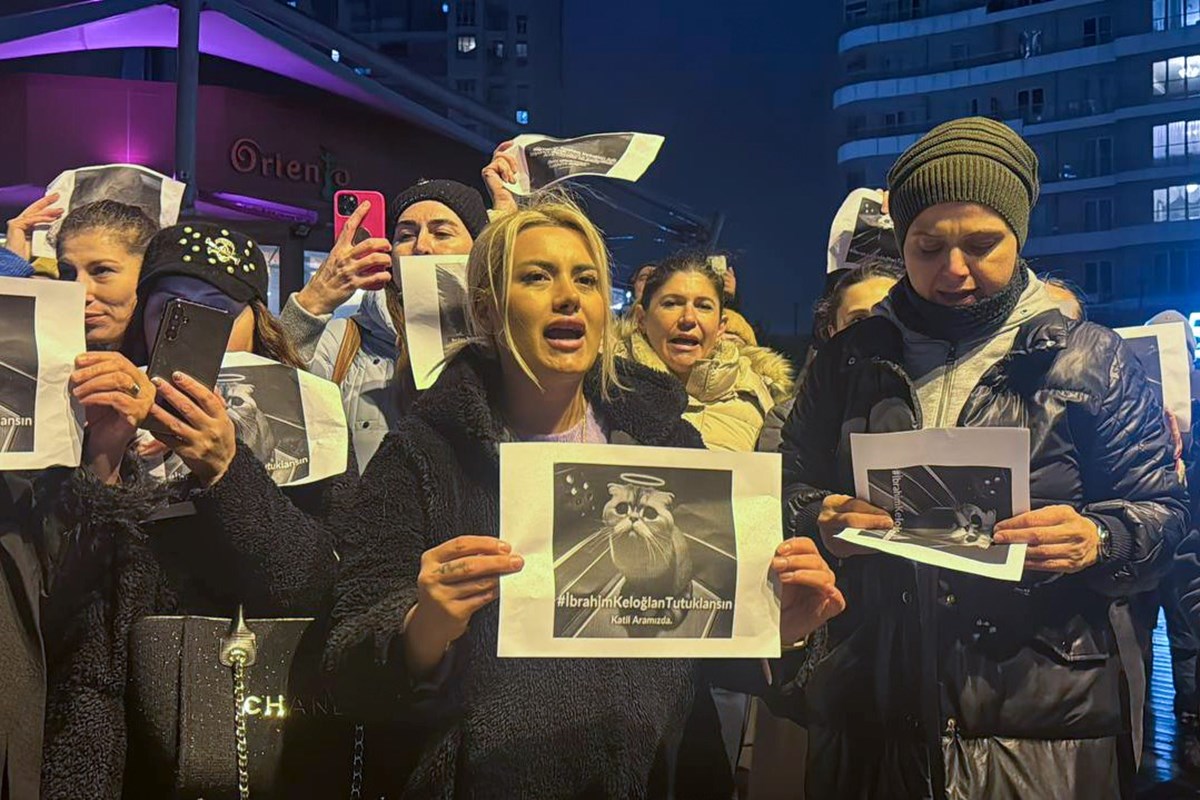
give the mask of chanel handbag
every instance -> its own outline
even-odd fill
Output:
[[[326,629],[311,618],[243,620],[240,609],[237,620],[192,616],[150,616],[137,621],[131,630],[129,687],[126,702],[129,733],[124,796],[192,800],[246,800],[250,798],[341,798],[362,796],[364,728],[342,715],[321,678],[320,663]]]

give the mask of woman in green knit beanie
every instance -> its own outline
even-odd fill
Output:
[[[818,352],[782,434],[787,523],[795,533],[816,538],[846,593],[848,612],[827,626],[832,649],[793,704],[810,733],[807,796],[843,798],[1009,798],[1059,800],[1130,797],[1140,746],[1143,674],[1127,598],[1155,586],[1186,527],[1185,493],[1174,473],[1170,438],[1141,369],[1113,331],[1066,318],[1020,257],[1039,190],[1037,157],[1021,137],[1000,122],[970,117],[936,127],[899,157],[889,175],[890,209],[907,274],[871,316],[836,336]],[[995,522],[992,542],[1028,544],[1024,577],[1015,584],[937,568],[850,546],[834,536],[847,527],[890,529],[889,513],[855,498],[849,436],[925,427],[1025,427],[1030,433],[1030,495],[1036,510]]]

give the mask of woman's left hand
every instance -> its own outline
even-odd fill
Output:
[[[782,583],[782,601],[780,630],[781,640],[786,646],[801,641],[826,622],[844,611],[846,604],[845,598],[835,584],[835,575],[821,555],[815,542],[805,537],[796,537],[783,542],[777,549],[771,567]]]
[[[157,404],[151,408],[150,415],[170,432],[171,436],[154,435],[173,450],[206,488],[221,480],[236,454],[236,433],[222,397],[189,376],[177,371],[173,376],[173,385],[160,378],[155,378],[154,382],[158,392],[180,415],[175,416]]]
[[[992,541],[997,544],[1027,543],[1025,567],[1032,570],[1063,573],[1076,573],[1094,564],[1099,560],[1101,542],[1097,525],[1070,506],[1054,505],[1021,514],[995,524]]]

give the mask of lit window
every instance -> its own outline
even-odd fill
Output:
[[[515,116],[516,122],[521,125],[529,125],[529,111],[526,109],[516,109]]]
[[[505,55],[505,41],[499,40],[492,43],[492,53],[495,58],[499,59],[503,59]]]
[[[1200,55],[1174,57],[1167,60],[1154,62],[1152,66],[1152,91],[1155,96],[1180,96],[1200,91]]]
[[[477,38],[473,35],[463,35],[457,37],[457,49],[460,54],[466,54],[474,52],[477,46]]]
[[[1153,23],[1154,30],[1159,31],[1189,27],[1200,24],[1200,0],[1151,0]]]
[[[330,56],[333,62],[340,62],[340,51],[336,49],[332,49]]]
[[[1154,161],[1179,160],[1200,157],[1200,120],[1181,120],[1153,126],[1152,133],[1152,152]]]
[[[450,3],[442,3],[441,10],[443,14],[449,14],[450,10]]]
[[[1155,222],[1171,222],[1200,220],[1200,184],[1193,183],[1154,189],[1154,197],[1153,218]]]
[[[528,59],[528,43],[524,42],[517,42],[515,45],[515,54],[518,59]]]

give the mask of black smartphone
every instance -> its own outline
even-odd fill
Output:
[[[226,311],[199,304],[180,298],[173,298],[166,304],[150,358],[147,374],[151,379],[158,377],[173,385],[172,376],[175,372],[182,372],[211,389],[215,387],[234,321],[234,317]],[[148,431],[167,434],[171,432],[148,416],[144,424]],[[179,416],[172,405],[161,397],[156,397],[156,403],[174,416]]]

